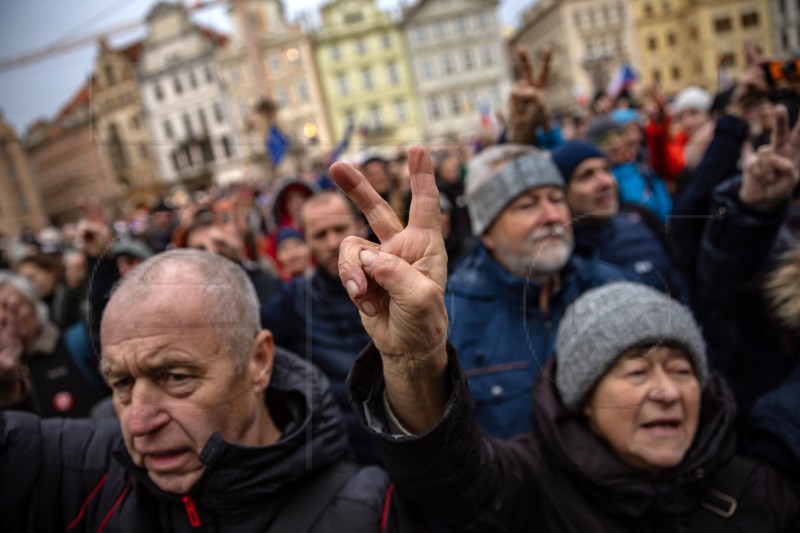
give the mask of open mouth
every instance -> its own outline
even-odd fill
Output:
[[[145,462],[149,470],[158,471],[169,471],[180,467],[185,457],[189,450],[185,449],[172,449],[174,450],[169,450],[145,453]]]
[[[681,422],[676,419],[672,419],[668,420],[657,420],[649,422],[642,424],[642,427],[647,429],[660,428],[664,428],[668,429],[673,428],[678,428],[681,426]]]
[[[655,438],[673,438],[680,437],[683,433],[683,422],[679,419],[659,419],[655,420],[649,421],[640,426],[647,434]]]

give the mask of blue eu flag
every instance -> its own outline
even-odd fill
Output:
[[[266,143],[266,146],[270,156],[273,166],[278,166],[286,155],[290,143],[288,138],[279,130],[277,126],[273,125],[270,128]]]

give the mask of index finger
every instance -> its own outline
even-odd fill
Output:
[[[535,83],[536,87],[542,88],[546,86],[547,79],[549,75],[549,66],[552,55],[552,49],[550,46],[546,46],[541,52],[540,57],[542,64],[536,79]]]
[[[334,181],[356,205],[366,217],[377,238],[382,242],[403,230],[402,225],[391,207],[374,189],[364,176],[350,165],[343,162],[336,162],[329,168],[330,176]]]
[[[534,85],[534,81],[531,64],[526,50],[523,46],[517,46],[517,54],[519,58],[520,70],[522,78],[527,84]]]
[[[792,131],[788,140],[788,145],[786,149],[790,152],[786,153],[787,157],[791,158],[796,162],[800,156],[800,119],[798,119]],[[788,123],[788,109],[787,111],[787,125]]]
[[[745,48],[746,64],[747,66],[758,64],[763,58],[760,47],[758,45],[753,39],[747,39],[745,42]]]
[[[441,209],[439,193],[435,180],[432,161],[426,150],[420,147],[413,147],[409,149],[408,160],[412,194],[409,217],[408,227],[441,231]]]
[[[773,113],[773,128],[771,136],[771,147],[777,152],[781,152],[788,139],[788,116],[786,107],[782,105],[775,106]]]

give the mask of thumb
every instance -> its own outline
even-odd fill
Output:
[[[412,294],[418,294],[431,280],[417,270],[410,264],[399,257],[388,253],[374,250],[361,250],[360,259],[365,268],[366,274],[385,291],[386,291],[391,299],[401,300]]]

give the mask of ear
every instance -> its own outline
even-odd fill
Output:
[[[596,424],[595,419],[594,412],[592,408],[593,403],[591,397],[588,397],[582,410],[583,413],[586,418],[586,421],[590,428],[594,433],[602,435],[602,433]]]
[[[251,376],[253,376],[253,382],[254,392],[259,393],[263,393],[268,387],[270,383],[273,369],[274,357],[274,339],[271,331],[265,329],[258,332],[254,341],[249,364],[251,369]]]
[[[488,233],[484,233],[484,234],[480,236],[480,239],[486,248],[493,252],[494,252],[496,247],[494,241]]]

